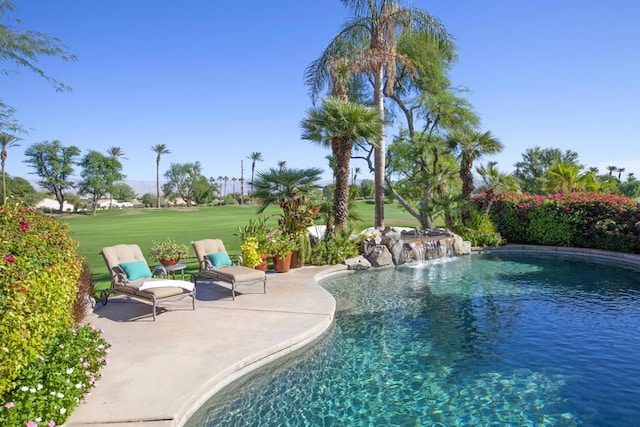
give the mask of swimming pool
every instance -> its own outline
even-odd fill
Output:
[[[335,327],[318,343],[243,378],[217,394],[188,422],[187,426],[366,425],[591,425],[633,426],[640,417],[640,307],[640,280],[638,272],[571,257],[552,258],[500,254],[462,257],[415,267],[404,267],[363,272],[326,279],[322,283],[337,299]]]

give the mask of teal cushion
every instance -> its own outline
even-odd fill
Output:
[[[208,258],[213,266],[217,268],[220,267],[230,266],[234,264],[233,263],[226,252],[214,252],[216,253],[211,253],[207,255]]]
[[[152,273],[145,261],[140,261],[136,261],[123,263],[119,264],[120,268],[124,271],[129,281],[133,281],[144,278],[152,278]]]

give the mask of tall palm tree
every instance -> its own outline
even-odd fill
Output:
[[[469,199],[474,189],[472,169],[473,171],[473,161],[482,159],[486,155],[496,154],[502,151],[504,147],[498,138],[492,135],[490,131],[482,133],[473,129],[458,129],[450,133],[448,140],[449,147],[455,152],[459,153],[460,168],[459,173],[462,183],[462,198]]]
[[[6,184],[5,166],[7,155],[7,148],[19,146],[20,145],[16,142],[20,139],[14,135],[9,134],[4,132],[0,134],[0,142],[1,148],[0,157],[1,163],[2,185],[2,205],[4,205],[7,197]]]
[[[353,16],[347,21],[319,58],[310,65],[306,72],[306,83],[310,86],[312,97],[317,98],[330,77],[331,65],[337,56],[341,57],[347,55],[353,64],[358,64],[359,71],[373,78],[373,103],[380,116],[381,123],[384,123],[384,94],[392,95],[396,77],[396,64],[404,64],[407,69],[412,69],[407,57],[397,52],[396,37],[403,32],[418,32],[427,34],[440,44],[447,45],[451,43],[450,38],[441,22],[423,10],[402,7],[399,0],[342,0],[343,4],[351,11]],[[385,166],[386,148],[383,124],[374,145],[375,219],[375,227],[384,227],[384,204]]]
[[[357,177],[361,170],[359,167],[355,167],[353,171],[352,181],[352,185],[355,185],[357,181]]]
[[[280,170],[284,170],[286,167],[286,161],[278,161],[277,163],[278,167]]]
[[[127,159],[126,156],[125,158],[126,154],[120,147],[114,146],[112,146],[107,150],[107,154],[113,159],[119,162],[119,158]],[[109,208],[112,208],[113,203],[113,199],[112,190],[110,187],[109,192]]]
[[[231,178],[232,184],[232,194],[235,193],[236,183],[239,180],[235,177],[233,177]]]
[[[228,176],[224,176],[223,181],[224,179],[224,195],[226,198],[227,192],[227,190],[229,178]]]
[[[618,180],[621,180],[621,176],[624,171],[627,169],[625,168],[619,168],[617,169],[618,175]]]
[[[156,161],[156,208],[160,208],[160,199],[159,168],[161,156],[165,154],[169,154],[172,152],[163,144],[156,144],[150,148],[157,154]]]
[[[612,176],[612,173],[618,170],[617,166],[611,165],[607,166],[607,168],[609,172],[609,176]]]
[[[252,196],[253,198],[254,186],[255,170],[255,166],[257,161],[263,161],[262,153],[258,152],[252,152],[247,158],[251,160],[252,164],[251,165],[251,190]]]
[[[336,166],[334,170],[335,183],[333,209],[336,227],[342,228],[346,227],[349,213],[349,187],[350,161],[353,144],[363,140],[376,140],[379,136],[383,123],[378,111],[370,107],[340,99],[336,97],[328,97],[323,101],[321,109],[316,107],[308,110],[307,116],[301,123],[303,131],[302,138],[325,146],[330,146],[335,160]]]

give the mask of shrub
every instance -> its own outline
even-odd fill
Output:
[[[469,211],[470,217],[466,225],[456,229],[456,231],[463,239],[469,241],[473,247],[481,247],[498,246],[502,244],[503,240],[500,234],[495,231],[495,228],[491,220],[488,215],[480,213],[474,209]]]
[[[77,243],[66,234],[67,226],[62,222],[19,204],[8,204],[0,209],[0,261],[0,352],[3,356],[0,360],[0,397],[11,388],[22,369],[41,355],[47,342],[74,324],[73,306],[77,298],[77,289],[82,263],[76,252]]]
[[[316,242],[312,247],[310,257],[311,264],[316,265],[333,265],[342,263],[348,258],[354,257],[360,253],[359,248],[363,240],[354,239],[351,237],[353,229],[339,229],[330,235],[327,239]]]
[[[594,248],[634,253],[640,253],[640,204],[632,199],[617,195],[593,193],[569,193],[544,196],[505,194],[494,197],[491,219],[502,236],[509,242]]]

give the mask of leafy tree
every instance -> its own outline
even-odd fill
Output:
[[[111,195],[118,201],[123,202],[131,202],[135,198],[136,194],[135,190],[130,186],[123,182],[122,182],[111,185],[109,190]]]
[[[21,31],[8,24],[0,24],[0,60],[10,62],[17,66],[26,68],[49,81],[57,90],[68,90],[69,88],[46,74],[38,65],[38,58],[42,56],[48,56],[57,57],[63,60],[70,60],[75,61],[76,56],[68,52],[67,47],[57,38],[51,37],[36,31]],[[15,6],[10,0],[2,0],[0,3],[0,19],[4,19],[6,13],[15,11]],[[4,74],[9,74],[12,70],[1,69],[0,72]]]
[[[169,181],[164,185],[165,194],[173,194],[182,198],[188,206],[191,206],[195,198],[195,186],[200,177],[203,177],[208,187],[208,182],[205,177],[201,174],[201,164],[197,161],[193,163],[185,163],[183,164],[171,163],[169,170],[163,176]]]
[[[156,153],[156,208],[160,208],[160,181],[159,168],[161,156],[165,154],[169,154],[172,152],[163,144],[157,144],[153,146],[152,145],[151,150]]]
[[[557,161],[568,164],[578,165],[578,153],[568,150],[564,154],[561,150],[554,148],[547,148],[543,149],[537,146],[527,149],[522,155],[523,160],[519,162],[515,163],[516,170],[514,175],[518,181],[522,191],[533,194],[544,194],[543,186],[546,179],[547,169],[551,167]]]
[[[96,151],[91,150],[83,157],[79,164],[82,169],[81,174],[82,179],[78,186],[78,191],[80,195],[89,196],[93,206],[93,210],[92,214],[96,216],[97,204],[98,200],[106,195],[109,189],[110,182],[108,177],[112,174],[112,163],[113,159],[106,156]]]
[[[301,123],[303,130],[302,138],[326,146],[330,146],[336,162],[334,173],[336,185],[333,200],[333,213],[336,227],[346,228],[349,211],[349,185],[350,163],[352,148],[355,142],[361,140],[378,139],[383,124],[379,114],[375,109],[340,99],[336,97],[328,97],[323,102],[321,108],[313,108],[307,111],[307,116]]]
[[[319,58],[309,66],[306,73],[307,83],[311,88],[312,96],[317,97],[329,80],[332,64],[336,57],[346,57],[353,66],[371,78],[373,83],[373,103],[384,122],[384,92],[393,93],[396,76],[396,63],[404,63],[410,68],[409,60],[397,51],[396,38],[403,33],[416,31],[426,34],[444,44],[449,44],[450,40],[445,28],[438,20],[422,10],[402,7],[398,0],[343,0],[343,4],[349,9],[353,16],[347,21]],[[386,150],[384,127],[381,126],[380,134],[374,145],[375,211],[375,227],[384,227],[384,197]]]
[[[280,169],[270,168],[269,170],[258,172],[255,184],[255,196],[260,202],[258,209],[258,213],[262,213],[270,205],[279,203],[283,200],[299,195],[307,196],[314,190],[319,188],[318,183],[323,172],[320,168],[294,169],[284,167]]]
[[[389,148],[389,174],[387,183],[394,196],[405,209],[420,222],[421,226],[426,229],[433,229],[435,215],[444,212],[444,208],[451,205],[447,198],[447,204],[437,204],[438,200],[445,200],[446,189],[458,176],[458,167],[454,157],[449,150],[445,140],[434,135],[430,136],[422,133],[416,133],[412,139],[402,135],[393,142]],[[393,177],[397,179],[394,183]]]
[[[75,146],[64,147],[57,139],[50,142],[46,141],[32,145],[24,152],[27,158],[24,162],[34,169],[33,174],[37,175],[41,178],[38,184],[43,188],[51,192],[59,203],[59,211],[62,212],[65,199],[65,194],[67,190],[76,187],[71,178],[74,172],[73,166],[76,158],[80,155],[80,149]]]
[[[19,138],[14,135],[2,132],[0,135],[0,143],[1,147],[0,156],[1,165],[2,183],[2,205],[4,205],[7,197],[7,191],[5,173],[5,165],[7,157],[7,148],[19,146],[18,142]]]
[[[366,199],[370,199],[373,196],[374,192],[374,183],[372,180],[368,179],[365,179],[361,180],[360,185],[361,190],[360,192],[362,197]]]
[[[156,196],[150,193],[146,193],[142,195],[141,201],[145,208],[146,207],[152,207],[155,205],[156,201]]]
[[[43,198],[42,194],[36,191],[32,185],[25,179],[21,177],[11,177],[7,175],[7,195],[16,199],[21,200],[28,206],[33,206]]]
[[[215,190],[215,182],[213,188],[210,182],[204,175],[200,175],[195,179],[193,192],[194,196],[194,202],[199,205],[205,205],[212,202],[214,198]]]
[[[640,195],[640,181],[634,177],[633,173],[629,173],[626,182],[620,184],[620,193],[628,197],[634,198],[638,198]]]
[[[119,147],[115,146],[111,146],[107,151],[107,155],[113,159],[118,163],[114,163],[114,166],[118,166],[118,171],[121,172],[122,170],[122,166],[119,160],[121,158],[126,159],[126,153]],[[109,202],[110,200],[109,206],[111,209],[113,202],[114,195],[113,197],[114,186],[116,181],[110,183],[109,188]],[[125,178],[125,175],[119,174],[122,176],[116,179],[121,180]],[[116,200],[119,200],[116,196]]]

